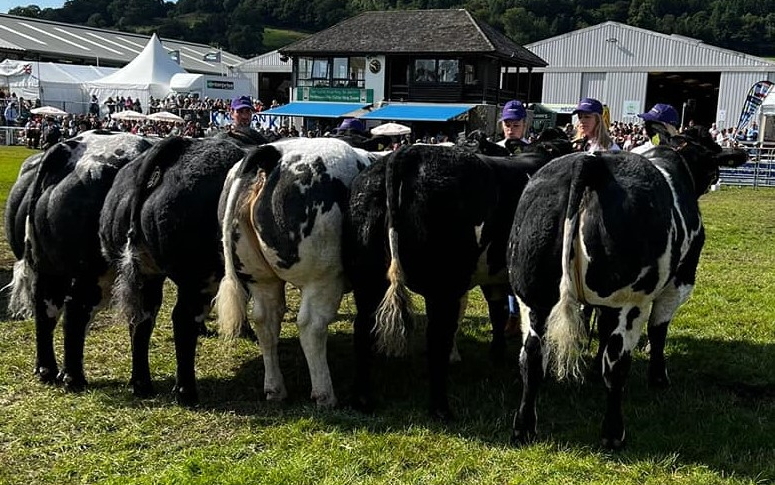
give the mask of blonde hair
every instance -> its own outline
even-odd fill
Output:
[[[613,141],[601,115],[595,112],[589,113],[593,115],[596,121],[594,132],[589,137],[589,142],[596,141],[598,145],[606,150],[610,149],[613,144]],[[576,134],[575,139],[578,140],[584,137],[584,134],[581,132],[580,123],[577,123],[576,127]]]

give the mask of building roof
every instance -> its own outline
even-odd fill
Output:
[[[498,58],[514,65],[537,67],[546,66],[546,62],[526,48],[517,44],[491,26],[477,20],[465,9],[432,10],[398,10],[365,12],[343,21],[329,28],[279,49],[281,54],[295,56],[327,53],[358,54],[380,54],[435,55],[456,54],[487,55]]]
[[[548,61],[550,65],[545,71],[597,71],[604,72],[612,66],[626,66],[628,71],[725,71],[733,67],[738,71],[754,71],[771,72],[775,67],[775,62],[727,49],[706,44],[700,40],[675,34],[664,34],[612,21],[602,23],[536,42],[526,46]],[[589,56],[590,49],[595,49],[596,56]]]
[[[251,58],[235,66],[235,69],[241,72],[257,72],[292,73],[292,63],[288,62],[288,58],[280,55],[278,49],[273,51]]]
[[[130,62],[139,54],[148,43],[151,36],[146,35],[100,29],[90,27],[10,15],[0,14],[0,55],[4,54],[31,60],[40,58],[45,61],[80,61],[86,64],[121,66]],[[201,73],[220,74],[226,69],[219,63],[203,61],[205,53],[216,51],[212,46],[168,39],[161,39],[163,47],[169,52],[180,51],[180,66],[188,71]],[[221,56],[223,64],[233,65],[243,62],[244,58],[222,51]]]

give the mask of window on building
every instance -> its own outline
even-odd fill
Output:
[[[431,83],[455,83],[459,82],[460,70],[459,60],[455,59],[416,59],[414,62],[414,78],[415,82],[422,83],[426,82]]]
[[[322,58],[301,57],[298,61],[297,82],[297,87],[351,87],[364,88],[365,65],[366,67],[365,57],[356,57],[348,58],[344,57]]]

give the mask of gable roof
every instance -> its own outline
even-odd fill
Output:
[[[327,53],[366,54],[469,54],[488,55],[506,61],[512,65],[539,67],[546,66],[546,62],[528,49],[517,44],[491,26],[477,20],[465,9],[431,10],[400,10],[364,12],[341,22],[329,28],[279,49],[281,54],[295,56]]]
[[[113,31],[71,24],[4,14],[0,14],[0,56],[4,50],[7,54],[33,60],[39,56],[45,61],[79,60],[87,64],[111,65],[120,67],[132,61],[146,46],[151,36],[125,32]],[[223,71],[221,64],[202,60],[204,55],[215,50],[212,46],[174,40],[165,39],[161,41],[166,52],[180,51],[180,67],[193,72],[219,74]],[[227,52],[222,52],[223,64],[234,65],[242,62],[246,59]]]
[[[612,21],[602,23],[532,43],[526,46],[548,61],[551,66],[546,71],[563,71],[569,68],[576,70],[602,70],[614,65],[622,65],[633,71],[647,71],[659,67],[661,71],[706,70],[723,70],[733,67],[737,70],[751,70],[772,71],[775,66],[771,61],[743,53],[706,44],[700,40],[675,34],[665,34]],[[598,50],[598,54],[594,56],[587,55],[592,46]]]

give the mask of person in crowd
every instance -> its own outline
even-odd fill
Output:
[[[512,100],[505,103],[500,120],[504,138],[496,143],[508,149],[511,154],[521,151],[522,148],[529,143],[525,136],[526,128],[526,118],[527,112],[522,102],[518,100]]]
[[[38,149],[40,146],[40,125],[35,116],[29,118],[25,126],[25,134],[26,144],[28,148],[34,149]]]
[[[230,106],[230,111],[232,123],[230,129],[223,134],[229,137],[244,145],[259,145],[269,142],[266,138],[257,131],[251,127],[252,116],[254,111],[254,106],[250,96],[239,96],[232,100]]]
[[[6,122],[6,126],[15,126],[17,120],[19,116],[19,110],[16,102],[12,101],[12,102],[8,103],[4,111],[4,115]]]
[[[613,141],[609,133],[608,128],[603,118],[604,109],[602,104],[599,100],[592,98],[582,98],[572,113],[578,116],[578,122],[576,128],[576,136],[573,142],[575,150],[593,153],[599,151],[619,151],[620,147]]]
[[[99,101],[96,95],[97,94],[92,94],[91,97],[88,110],[90,114],[95,115],[99,115],[100,106],[99,105]]]
[[[41,129],[41,137],[43,141],[41,148],[45,150],[59,142],[62,136],[61,131],[57,122],[53,117],[47,117]]]
[[[647,112],[637,115],[646,122],[646,129],[648,136],[647,141],[641,145],[632,149],[633,153],[641,154],[652,148],[660,143],[659,136],[649,128],[649,123],[659,123],[672,135],[677,134],[680,125],[679,116],[676,110],[670,104],[657,103]]]
[[[363,122],[356,118],[345,118],[339,126],[334,131],[331,137],[341,139],[345,141],[353,147],[361,148],[368,151],[382,151],[388,148],[392,144],[392,139],[388,136],[380,136],[372,137]]]

